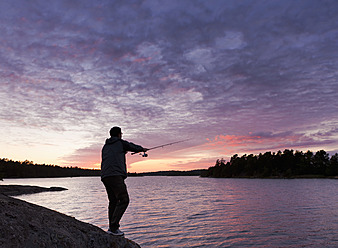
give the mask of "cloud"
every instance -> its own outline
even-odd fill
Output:
[[[216,136],[213,140],[209,140],[208,146],[213,149],[224,150],[226,154],[233,153],[255,153],[274,150],[295,149],[305,149],[315,148],[322,145],[328,145],[337,143],[333,140],[327,139],[317,139],[316,137],[312,137],[305,134],[289,132],[290,131],[278,133],[266,132],[251,133],[248,135],[220,135]]]
[[[82,167],[83,168],[93,168],[98,169],[100,168],[101,156],[101,150],[103,145],[101,146],[97,144],[93,144],[87,147],[77,149],[70,154],[62,157],[61,156],[60,161],[62,161],[62,166]]]
[[[221,50],[222,49],[228,50],[239,49],[244,48],[246,45],[246,43],[244,39],[243,33],[241,32],[227,31],[223,37],[216,38],[215,41],[216,48]]]
[[[317,138],[312,140],[305,135],[306,130],[325,122],[337,122],[337,69],[338,32],[335,26],[337,19],[335,1],[243,1],[183,1],[138,1],[134,2],[116,1],[58,1],[54,2],[36,1],[32,4],[26,1],[15,0],[0,3],[0,80],[2,105],[0,109],[0,121],[3,126],[32,127],[48,130],[83,132],[89,143],[99,143],[98,139],[114,124],[124,127],[136,142],[155,140],[172,141],[173,137],[200,137],[195,145],[203,145],[205,138],[224,137],[223,142],[244,147],[245,142],[253,143],[268,142],[261,148],[285,145],[315,145],[322,136],[321,143],[331,144],[332,136],[327,129],[317,130]],[[78,152],[82,147],[74,147],[74,155]],[[4,137],[11,140],[16,137]]]

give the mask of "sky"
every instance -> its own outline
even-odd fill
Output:
[[[22,161],[88,168],[100,168],[102,147],[112,126],[122,127],[124,139],[147,148],[188,139],[184,142],[149,151],[147,159],[137,155],[127,154],[128,170],[132,172],[203,169],[214,165],[217,159],[228,159],[235,154],[256,154],[287,149],[317,151],[322,149],[332,154],[338,151],[338,2],[334,0],[168,0],[125,1],[103,0],[31,0],[0,0],[0,137],[0,157]]]

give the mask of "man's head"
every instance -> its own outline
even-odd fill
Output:
[[[111,128],[110,131],[110,136],[113,137],[117,137],[121,138],[122,132],[120,127],[114,126],[116,127]]]

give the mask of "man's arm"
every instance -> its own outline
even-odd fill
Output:
[[[136,152],[136,153],[139,152],[145,152],[149,150],[150,149],[144,148],[142,146],[134,144],[134,143],[126,141],[127,140],[121,140],[123,145],[124,150],[127,152],[127,151]]]

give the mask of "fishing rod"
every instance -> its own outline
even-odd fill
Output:
[[[147,151],[152,150],[159,148],[163,148],[163,147],[179,143],[184,142],[190,139],[185,139],[187,140],[183,140],[174,142],[161,145],[153,147],[148,149]],[[145,152],[143,152],[143,154],[138,152],[134,152],[130,154],[133,155],[139,153],[141,155],[143,156],[141,157],[148,157],[148,154]]]

